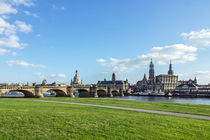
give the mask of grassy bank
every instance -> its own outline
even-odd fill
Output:
[[[136,108],[147,109],[165,111],[176,112],[183,113],[194,114],[205,115],[210,116],[210,105],[201,105],[193,104],[175,103],[156,102],[138,101],[126,100],[116,99],[112,99],[94,98],[78,98],[60,97],[52,97],[48,98],[43,98],[40,100],[50,100],[59,101],[74,102],[83,103],[96,104],[109,105],[127,107]],[[33,99],[35,99],[34,97]]]
[[[170,116],[129,111],[84,106],[49,103],[26,101],[18,101],[11,99],[0,99],[0,139],[31,139],[29,140],[38,139],[106,139],[113,140],[122,139],[128,139],[133,140],[138,139],[171,139],[186,139],[194,140],[201,139],[210,139],[210,121]]]

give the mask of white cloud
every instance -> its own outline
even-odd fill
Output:
[[[44,79],[47,77],[45,75],[40,72],[33,74],[39,78]]]
[[[189,61],[193,61],[197,59],[197,56],[195,52],[197,51],[197,48],[192,46],[188,46],[183,44],[175,44],[173,45],[161,47],[154,47],[150,50],[148,54],[145,55],[141,55],[145,58],[155,58],[153,59],[158,61],[156,62],[159,64],[168,64],[169,60],[172,60],[174,64],[175,63],[184,63]]]
[[[0,15],[7,14],[16,14],[17,12],[18,11],[14,8],[13,8],[11,4],[5,2],[5,0],[0,0]]]
[[[39,78],[44,79],[50,78],[51,79],[55,79],[66,78],[66,75],[64,74],[59,73],[61,74],[52,74],[47,76],[43,74],[40,72],[33,74]]]
[[[19,31],[24,32],[26,33],[31,31],[32,30],[32,26],[30,24],[26,24],[25,22],[20,21],[16,21],[14,25],[7,22],[2,18],[0,16],[0,36],[1,34],[0,41],[0,46],[5,47],[17,48],[21,48],[21,49],[25,47],[26,46],[28,45],[24,43],[20,43],[19,41],[19,37],[16,34],[16,30],[18,29]]]
[[[142,66],[143,65],[148,64],[151,58],[153,58],[159,65],[168,64],[171,59],[173,62],[174,63],[184,63],[189,61],[193,61],[197,59],[197,55],[196,54],[197,48],[191,46],[187,46],[183,44],[175,44],[173,45],[161,47],[153,47],[152,50],[151,48],[147,54],[143,54],[134,58],[122,59],[110,58],[110,60],[109,62],[103,61],[97,61],[100,63],[104,66],[106,67],[110,67],[113,69],[110,71],[114,72],[123,73],[127,73],[132,71]]]
[[[27,46],[27,44],[21,43],[19,43],[19,39],[16,35],[12,35],[6,38],[0,38],[0,46],[7,47],[15,48],[22,49],[26,46]]]
[[[66,78],[66,75],[64,74],[53,74],[49,77],[52,78]]]
[[[33,0],[10,0],[11,3],[14,4],[18,6],[19,5],[23,5],[29,7],[34,6]]]
[[[105,59],[102,58],[95,60],[100,63],[105,63],[107,61]]]
[[[16,65],[24,67],[28,67],[41,68],[46,68],[46,66],[41,64],[33,64],[26,62],[22,60],[9,60],[11,61],[7,61],[7,64],[12,67],[12,66]]]
[[[188,43],[198,46],[210,46],[210,29],[203,29],[199,31],[193,31],[189,33],[182,33],[181,36],[188,41]]]
[[[195,75],[202,76],[210,76],[210,70],[199,70],[201,71],[196,71]]]
[[[10,50],[0,48],[0,55],[3,55],[10,52]]]
[[[29,12],[30,11],[24,11],[25,14],[29,16],[36,17],[34,18],[39,18],[39,16],[37,14]]]
[[[8,36],[12,34],[15,34],[16,33],[16,29],[15,25],[13,25],[7,22],[2,18],[0,16],[0,35],[4,35]]]
[[[0,0],[0,15],[9,14],[16,14],[18,12],[17,9],[14,8],[14,5],[19,6],[19,5],[23,5],[29,7],[34,6],[33,0]]]
[[[27,24],[23,21],[18,21],[18,20],[14,23],[13,24],[8,22],[7,20],[9,19],[7,15],[8,14],[15,14],[18,12],[16,8],[13,8],[21,5],[27,6],[29,7],[34,5],[33,1],[31,0],[0,0],[0,38],[0,47],[8,47],[21,49],[25,47],[28,44],[22,43],[20,43],[20,40],[18,36],[17,35],[17,31],[23,32],[27,33],[32,31],[32,25],[28,24]]]
[[[65,7],[63,6],[58,6],[54,4],[52,6],[53,9],[60,10],[65,10]]]
[[[12,52],[12,56],[17,56],[17,53],[16,52]]]
[[[17,27],[17,29],[21,32],[23,32],[27,33],[32,31],[32,25],[28,24],[24,23],[26,22],[20,21],[15,21],[15,23]]]

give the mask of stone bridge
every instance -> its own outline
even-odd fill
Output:
[[[125,91],[121,89],[105,87],[87,86],[79,86],[75,87],[71,86],[43,86],[39,85],[41,86],[10,86],[0,87],[0,96],[4,95],[9,92],[20,92],[24,94],[26,98],[27,97],[44,97],[43,94],[50,91],[54,91],[55,92],[57,97],[74,97],[75,92],[77,92],[79,93],[79,97],[105,97],[120,96],[124,96],[124,94],[128,91]]]

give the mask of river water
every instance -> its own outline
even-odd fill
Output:
[[[120,97],[122,96],[118,96],[114,97],[108,97],[111,98],[126,99],[140,101],[146,101],[161,102],[179,103],[183,103],[198,104],[203,104],[210,105],[210,98],[203,98],[205,97],[201,98],[197,97],[195,98],[179,97],[163,97],[147,96],[128,96]]]
[[[210,105],[210,98],[204,98],[200,97],[202,98],[196,97],[196,98],[180,97],[164,97],[148,96],[123,96],[125,97],[120,96],[117,96],[113,97],[106,97],[109,98],[126,99],[131,100],[142,101],[146,101],[161,102],[165,102],[178,103],[182,103],[199,104],[203,104]],[[5,95],[8,97],[13,97],[11,96],[20,97],[24,97],[24,95]],[[45,97],[55,97],[55,95],[45,95]]]

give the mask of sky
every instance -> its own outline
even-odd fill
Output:
[[[196,76],[199,84],[206,84],[210,83],[210,7],[210,0],[204,0],[195,1],[189,0],[175,0],[173,1],[165,0],[67,0],[0,0],[0,83],[28,83],[36,82],[41,83],[44,78],[49,82],[70,83],[77,69],[81,78],[85,84],[95,83],[99,80],[107,79],[111,79],[111,75],[114,71],[118,80],[123,80],[128,79],[130,83],[135,83],[143,78],[144,72],[148,76],[150,58],[152,58],[155,66],[155,75],[167,74],[170,61],[172,61],[174,73],[179,76],[179,80],[185,80],[192,79]]]

